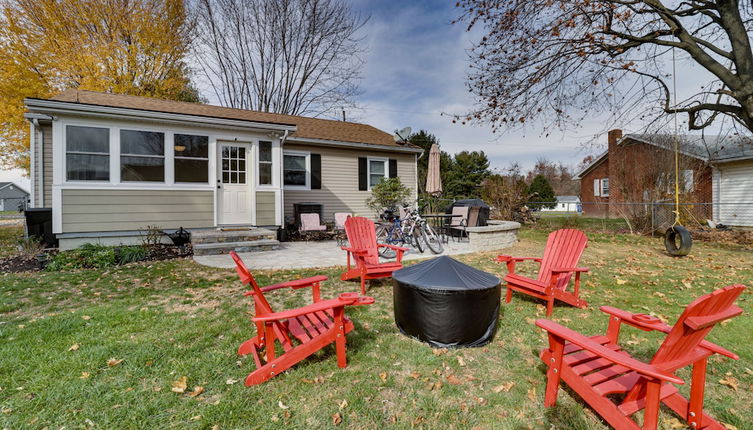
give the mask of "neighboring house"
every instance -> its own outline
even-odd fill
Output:
[[[361,215],[371,215],[365,203],[374,184],[387,177],[397,177],[414,192],[417,188],[416,159],[423,150],[410,144],[396,143],[392,135],[365,124],[268,113],[199,104],[77,90],[68,90],[50,99],[26,99],[27,117],[31,123],[31,159],[32,207],[52,208],[53,228],[62,249],[90,238],[108,238],[109,243],[137,242],[141,230],[153,225],[168,230],[182,226],[188,229],[211,228],[222,226],[256,226],[275,227],[291,221],[295,202],[322,203],[324,220],[331,220],[334,212],[349,212]]]
[[[0,211],[17,211],[20,209],[26,209],[30,195],[29,193],[12,182],[0,182]]]
[[[547,212],[556,212],[577,213],[581,212],[581,204],[579,196],[556,196],[556,203],[554,208],[549,208],[543,207],[540,211]]]
[[[608,134],[608,149],[575,177],[581,180],[581,197],[584,214],[588,216],[620,216],[649,202],[674,202],[674,136],[654,134],[628,134],[623,136],[621,130],[611,130]],[[746,137],[731,137],[688,135],[680,135],[679,140],[679,187],[682,203],[695,204],[693,208],[696,214],[730,226],[753,226],[753,140]]]

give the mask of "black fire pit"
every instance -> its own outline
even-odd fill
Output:
[[[394,285],[394,312],[397,326],[402,333],[439,348],[473,347],[483,346],[492,340],[497,328],[499,313],[501,288],[499,278],[459,262],[447,256],[442,256],[437,258],[401,269],[393,273]]]

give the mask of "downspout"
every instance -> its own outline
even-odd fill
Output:
[[[32,121],[35,127],[39,133],[39,157],[38,157],[41,162],[39,165],[39,175],[41,179],[39,186],[39,199],[41,203],[41,206],[36,206],[45,208],[45,196],[44,187],[45,183],[44,168],[44,129],[40,126],[38,118],[33,118]]]
[[[285,225],[285,215],[284,210],[285,206],[284,195],[284,174],[283,169],[284,157],[283,146],[285,142],[289,135],[289,130],[285,130],[283,135],[280,141],[280,159],[278,164],[279,168],[278,181],[279,179],[280,194],[281,198],[280,199],[281,205],[280,210],[281,218],[281,223],[280,228],[284,229]]]
[[[31,189],[31,202],[30,207],[36,207],[36,194],[34,190],[36,183],[35,152],[34,147],[36,140],[36,128],[33,121],[29,121],[30,139],[32,139],[30,143],[30,167]]]

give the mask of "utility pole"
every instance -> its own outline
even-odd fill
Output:
[[[346,115],[344,107],[341,107],[342,113],[342,121],[346,122]]]

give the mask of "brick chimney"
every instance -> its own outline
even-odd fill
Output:
[[[613,129],[608,132],[608,149],[610,154],[612,153],[614,149],[616,149],[617,142],[622,138],[622,130],[618,129]]]

